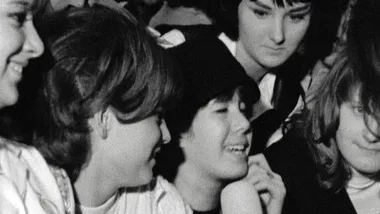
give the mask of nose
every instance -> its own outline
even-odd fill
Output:
[[[284,22],[282,18],[277,18],[277,16],[274,20],[274,22],[269,35],[270,38],[275,44],[280,45],[285,42],[284,29]]]
[[[162,134],[162,138],[163,144],[166,144],[170,142],[171,140],[171,136],[166,124],[165,120],[162,120],[162,123],[160,125],[161,132]]]
[[[250,124],[246,116],[240,111],[238,111],[234,116],[233,121],[233,125],[235,129],[238,133],[244,134],[248,132],[250,129]]]
[[[368,116],[367,119],[367,123],[364,129],[363,134],[367,142],[372,143],[376,143],[380,142],[380,126],[379,121],[378,121],[372,116]]]
[[[43,43],[36,30],[33,24],[34,23],[31,23],[27,25],[26,24],[24,32],[25,36],[25,41],[23,47],[24,51],[26,51],[30,57],[31,58],[35,58],[40,56],[44,51],[44,47]]]

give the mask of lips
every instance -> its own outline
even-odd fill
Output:
[[[21,79],[22,75],[22,73],[25,66],[26,68],[27,63],[25,63],[14,61],[10,61],[8,64],[8,69],[11,75],[13,75],[17,82],[18,81]]]
[[[224,146],[224,149],[229,152],[237,155],[246,155],[248,147],[249,147],[249,144],[247,143],[238,143],[236,144],[231,144]]]
[[[10,61],[9,66],[10,68],[20,74],[22,73],[23,69],[25,66],[24,64],[26,63],[11,62]]]
[[[157,143],[152,150],[152,152],[149,158],[149,160],[153,160],[158,153],[160,152],[162,143],[160,142],[161,143]]]
[[[285,49],[284,47],[274,47],[266,46],[267,49],[274,51],[281,51]]]

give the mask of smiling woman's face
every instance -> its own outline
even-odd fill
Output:
[[[34,1],[32,0],[1,0],[0,7],[0,108],[6,106],[13,105],[18,99],[17,83],[21,80],[24,67],[26,67],[30,59],[38,57],[42,54],[44,49],[43,44],[33,25],[33,15],[31,10],[31,6]]]
[[[248,159],[248,153],[251,143],[251,134],[250,125],[245,115],[245,104],[236,91],[231,100],[219,100],[216,98],[210,101],[206,106],[201,108],[195,116],[190,129],[187,133],[182,136],[181,141],[181,146],[185,154],[186,162],[190,165],[195,167],[193,169],[218,180],[231,180],[240,178],[246,174],[248,169],[247,161]]]

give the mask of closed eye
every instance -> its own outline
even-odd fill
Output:
[[[260,19],[267,18],[265,17],[269,16],[269,13],[266,11],[257,9],[253,9],[253,11],[257,18],[258,17]]]
[[[17,24],[19,27],[23,26],[23,25],[26,21],[28,18],[28,13],[24,12],[16,12],[18,13],[14,13],[10,14],[10,18],[14,19],[17,23]]]
[[[217,113],[227,113],[228,112],[228,108],[221,108],[214,111]]]
[[[301,14],[293,14],[289,15],[290,19],[294,22],[296,23],[301,21],[305,19],[307,15],[308,17],[309,13],[303,13]]]

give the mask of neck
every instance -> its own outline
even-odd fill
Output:
[[[161,24],[176,25],[194,25],[203,24],[208,25],[212,24],[212,20],[206,14],[199,10],[195,8],[180,7],[174,8],[169,7],[166,2],[165,2],[158,12],[152,17],[149,23],[149,26],[154,27]]]
[[[348,183],[348,186],[354,188],[364,188],[373,184],[374,182],[375,184],[375,180],[370,177],[370,175],[367,175],[363,174],[352,168],[351,170],[352,174],[350,179]]]
[[[222,182],[212,178],[206,173],[200,172],[198,168],[193,166],[188,163],[184,163],[179,167],[177,175],[174,181],[174,184],[187,203],[189,203],[192,209],[199,211],[208,211],[217,208],[220,202],[220,197],[221,191],[224,186]]]
[[[80,175],[76,181],[75,180],[74,186],[78,201],[77,203],[89,207],[97,207],[103,204],[113,196],[117,192],[118,188],[110,177],[109,174],[103,171],[101,165],[96,164],[93,160],[97,157],[91,157],[91,159],[87,165],[81,170]]]
[[[264,76],[269,70],[259,64],[254,60],[249,55],[246,51],[241,42],[237,41],[236,46],[236,58],[239,63],[243,66],[248,76],[254,80],[258,83],[259,83]]]

